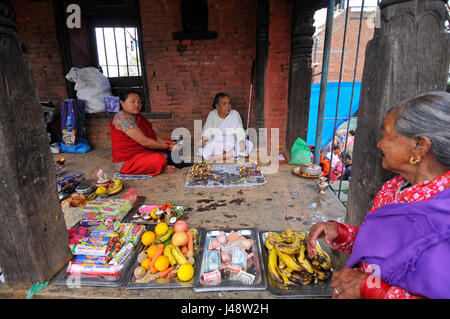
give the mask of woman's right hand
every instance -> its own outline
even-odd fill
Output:
[[[208,138],[204,137],[202,137],[201,146],[202,147],[204,147],[206,143],[208,140]]]
[[[335,223],[331,222],[319,222],[311,226],[309,234],[307,238],[307,249],[310,256],[314,257],[317,253],[315,249],[316,239],[324,238],[326,243],[331,244],[338,236],[338,227]]]

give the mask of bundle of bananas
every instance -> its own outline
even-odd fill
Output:
[[[289,229],[282,233],[269,232],[265,244],[266,248],[269,250],[268,261],[268,268],[270,274],[276,282],[286,287],[301,285],[307,285],[313,282],[317,283],[318,280],[326,280],[331,273],[331,257],[316,243],[317,256],[310,258],[306,249],[306,239],[307,235],[300,232],[293,232]]]
[[[123,188],[123,184],[121,180],[119,179],[112,179],[111,182],[107,188],[107,194],[110,195],[114,195],[120,192]]]

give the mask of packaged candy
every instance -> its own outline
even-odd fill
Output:
[[[117,239],[117,235],[113,236],[115,237],[100,235],[92,235],[92,230],[90,236],[82,238],[81,243],[86,245],[90,245],[94,247],[101,247],[112,246],[113,242],[118,240]]]
[[[82,226],[86,226],[88,227],[101,225],[104,222],[100,219],[88,219],[84,218],[80,220],[80,225]]]
[[[91,264],[104,265],[108,263],[108,257],[102,256],[91,256],[83,255],[79,255],[75,258],[74,262],[80,264]]]
[[[123,246],[117,254],[110,260],[108,264],[113,265],[122,264],[132,251],[133,251],[134,247],[133,243],[127,243],[127,244]]]
[[[110,230],[96,229],[92,229],[90,233],[90,236],[103,236],[109,238],[115,238],[117,239],[119,235],[116,231]]]
[[[122,235],[120,239],[123,242],[127,242],[132,243],[135,247],[139,242],[140,240],[142,235],[145,231],[145,225],[137,225],[131,224],[130,223],[131,227],[125,231]]]
[[[96,247],[91,245],[81,244],[76,244],[73,246],[72,253],[74,255],[79,255],[98,256],[102,256],[107,257],[109,253],[110,249],[110,246],[100,247]]]
[[[108,276],[112,276],[119,277],[120,275],[119,273],[123,266],[124,265],[106,265],[84,264],[78,264],[73,262],[69,262],[69,265],[67,269],[67,273],[72,274],[83,274],[87,275]]]

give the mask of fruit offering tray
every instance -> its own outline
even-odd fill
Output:
[[[253,228],[248,229],[235,229],[213,230],[207,231],[206,235],[200,272],[198,273],[194,287],[194,291],[198,292],[219,291],[250,290],[266,290],[266,285],[265,272],[261,257],[261,246],[258,231]]]
[[[61,285],[71,287],[88,286],[111,287],[120,287],[125,283],[128,277],[128,273],[132,271],[131,267],[142,245],[140,242],[140,236],[143,232],[138,230],[144,226],[128,224],[118,222],[115,224],[121,224],[122,229],[129,226],[130,230],[126,235],[134,238],[126,242],[118,248],[111,260],[107,257],[102,257],[82,255],[74,255],[71,260],[55,277],[52,281],[52,285]],[[99,264],[93,262],[97,261],[103,258],[107,259],[109,263]],[[79,258],[84,259],[86,264],[80,264]],[[97,231],[108,231],[96,229],[95,228],[90,232]],[[95,241],[101,236],[95,235]],[[98,250],[92,247],[86,249]],[[94,237],[90,238],[94,241]]]
[[[199,274],[202,257],[202,248],[204,243],[206,230],[200,227],[190,228],[187,231],[193,231],[194,235],[193,246],[193,253],[191,257],[186,258],[187,254],[183,255],[191,266],[189,271],[194,271],[193,275],[184,274],[192,278],[186,280],[181,280],[178,272],[183,265],[183,261],[180,261],[180,251],[179,247],[174,248],[173,242],[173,226],[169,225],[169,231],[171,236],[165,235],[169,238],[162,238],[147,246],[142,245],[139,253],[133,257],[132,267],[128,274],[128,278],[124,287],[127,289],[148,289],[155,288],[159,289],[170,288],[192,288],[194,284],[197,275]],[[137,280],[136,273],[138,269],[143,267],[143,259],[148,258],[148,249],[153,245],[162,245],[164,242],[164,249],[161,255],[169,257],[170,262],[165,270],[153,274],[151,269],[147,269]],[[151,231],[155,232],[156,225],[145,225],[147,231]],[[167,273],[167,275],[160,276],[161,273]],[[178,254],[173,250],[178,248]],[[154,267],[157,267],[156,262]]]
[[[265,244],[269,234],[268,230],[259,232],[263,247],[262,252],[262,258],[266,271],[268,291],[272,294],[278,297],[290,298],[307,297],[307,298],[316,297],[331,298],[332,294],[331,281],[331,274],[332,270],[330,267],[330,272],[327,276],[324,280],[319,280],[314,276],[308,279],[302,284],[299,282],[293,285],[285,285],[275,280],[273,275],[271,273],[271,268],[269,264],[269,250]],[[275,231],[275,232],[280,234],[284,231]],[[280,281],[284,278],[280,277]],[[320,247],[319,243],[316,244]]]
[[[170,203],[167,203],[163,205],[140,205],[137,209],[130,212],[124,217],[124,220],[135,224],[150,225],[155,225],[160,222],[164,222],[169,225],[174,225],[176,221],[184,219],[184,217],[191,209],[190,207],[183,205],[167,205]]]

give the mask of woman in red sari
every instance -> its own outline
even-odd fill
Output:
[[[450,263],[450,94],[445,92],[428,92],[403,102],[388,112],[383,124],[382,138],[377,145],[383,155],[382,167],[399,174],[384,184],[376,196],[373,205],[361,226],[354,226],[333,221],[317,223],[311,227],[307,243],[310,256],[315,256],[315,239],[322,238],[336,250],[351,254],[350,258],[345,268],[334,272],[332,278],[333,298],[403,299],[428,298],[450,298],[450,280],[447,271]]]
[[[166,172],[173,172],[174,166],[168,164],[167,157],[168,151],[172,150],[176,143],[158,138],[150,123],[147,118],[140,114],[142,104],[140,94],[136,91],[130,90],[120,95],[121,110],[114,116],[109,125],[111,133],[112,153],[112,160],[117,171],[122,174],[137,175],[148,175],[152,176]]]

